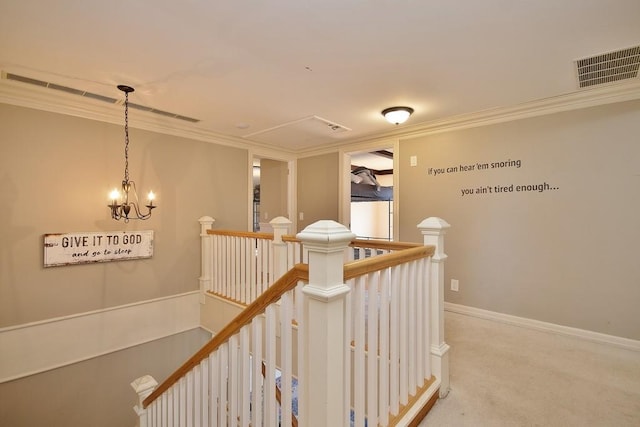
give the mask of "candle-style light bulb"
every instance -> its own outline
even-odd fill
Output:
[[[110,193],[109,197],[113,201],[114,205],[119,198],[120,198],[120,194],[117,189],[114,188]]]
[[[147,196],[148,200],[148,204],[147,206],[149,209],[150,210],[154,208],[153,202],[155,198],[155,193],[154,195],[153,191],[149,191],[148,195]]]

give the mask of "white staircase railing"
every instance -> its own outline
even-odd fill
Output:
[[[267,426],[286,425],[323,426],[406,425],[420,409],[448,391],[448,348],[443,337],[442,318],[443,265],[442,236],[448,225],[442,220],[430,218],[419,225],[426,240],[434,240],[437,245],[395,244],[382,248],[375,242],[367,242],[368,248],[347,249],[354,236],[348,229],[332,221],[321,221],[310,226],[294,238],[285,236],[285,228],[274,227],[274,239],[251,236],[244,242],[236,235],[216,232],[220,242],[207,231],[213,221],[203,225],[203,263],[200,281],[203,292],[229,292],[225,298],[252,300],[244,311],[235,318],[204,347],[161,385],[156,388],[152,378],[144,377],[132,383],[141,396],[137,408],[141,426]],[[258,276],[258,265],[269,267],[273,275],[287,268],[281,279],[260,289],[250,290],[259,283],[244,279]],[[234,276],[245,290],[215,285],[219,268],[229,272],[237,268]],[[263,251],[253,249],[260,239],[271,242],[270,248]],[[269,263],[252,263],[251,259],[267,251]],[[290,268],[296,258],[309,262]],[[252,267],[240,274],[244,262]],[[233,261],[231,254],[241,256]]]

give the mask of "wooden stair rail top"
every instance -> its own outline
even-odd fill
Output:
[[[371,240],[355,239],[351,241],[350,246],[354,247],[385,250],[394,251],[398,251],[420,246],[420,244],[403,242],[397,242],[382,240]],[[230,230],[217,230],[209,229],[206,234],[214,235],[251,238],[273,240],[274,233],[249,232]],[[294,235],[283,235],[281,239],[285,242],[294,242],[301,243],[301,241]]]
[[[434,255],[435,251],[435,246],[430,246],[414,245],[411,248],[378,256],[350,262],[344,265],[344,281],[351,279],[367,274],[384,269]]]
[[[254,238],[258,239],[273,240],[274,236],[273,233],[248,232],[230,230],[218,230],[208,229],[207,234],[211,235],[215,235],[237,237]]]
[[[304,264],[297,264],[257,298],[254,302],[249,305],[229,323],[195,354],[171,375],[143,401],[143,407],[145,408],[214,351],[224,343],[231,337],[240,331],[243,326],[251,322],[254,317],[263,313],[268,306],[279,300],[284,293],[295,288],[299,280],[308,281],[308,265]]]
[[[350,242],[350,247],[355,247],[371,249],[376,249],[394,251],[398,251],[416,247],[421,245],[416,243],[402,242],[398,242],[383,240],[371,240],[355,239]],[[294,242],[301,243],[301,241],[292,235],[282,235],[282,240],[286,242]]]

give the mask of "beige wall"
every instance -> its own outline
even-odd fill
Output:
[[[198,289],[200,266],[199,216],[210,215],[216,219],[215,228],[247,229],[248,152],[244,150],[134,129],[130,129],[129,167],[131,177],[142,191],[155,190],[159,207],[148,221],[116,222],[110,218],[107,206],[109,190],[121,184],[124,166],[124,126],[104,123],[1,104],[0,109],[0,199],[0,327],[19,324],[126,304]],[[126,230],[155,230],[154,255],[151,259],[43,268],[43,235],[49,233]]]
[[[338,221],[338,195],[339,161],[338,152],[316,156],[299,159],[297,163],[297,205],[298,213],[302,212],[305,216],[301,221],[298,217],[298,231],[302,230],[307,226],[319,220],[328,219]]]
[[[634,339],[640,339],[638,304],[640,298],[640,265],[638,254],[640,206],[640,101],[627,102],[406,140],[400,142],[399,198],[400,236],[402,240],[421,241],[416,226],[426,216],[440,216],[453,226],[446,237],[446,301],[489,310]],[[521,161],[521,165],[479,171],[476,164],[510,161]],[[545,184],[551,188],[542,191],[516,191],[516,185]],[[446,168],[475,165],[474,170],[447,173]],[[460,280],[460,292],[449,291],[449,279]],[[512,186],[513,192],[495,193],[495,186]],[[429,168],[444,168],[445,172],[436,176],[429,174]],[[410,167],[410,156],[417,156],[418,166]],[[462,189],[474,190],[473,195],[462,195]],[[490,187],[493,193],[474,193]]]
[[[146,374],[151,375],[160,383],[210,339],[210,334],[202,329],[195,329],[190,331],[71,365],[13,381],[0,384],[0,426],[21,427],[45,426],[52,427],[89,426],[95,427],[134,426],[137,418],[132,406],[137,403],[138,397],[129,384],[135,379]],[[160,353],[164,357],[157,357]]]

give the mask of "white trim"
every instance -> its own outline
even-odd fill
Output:
[[[340,149],[348,152],[358,150],[351,147],[358,147],[365,143],[375,144],[380,141],[396,138],[403,140],[434,134],[507,122],[568,111],[640,99],[640,81],[625,82],[581,90],[557,96],[535,100],[512,106],[501,107],[474,112],[421,123],[386,132],[343,141],[341,143],[299,153],[299,155],[307,156],[324,154],[329,151]]]
[[[346,152],[355,151],[363,144],[373,144],[393,138],[407,139],[431,134],[499,123],[595,106],[640,99],[640,81],[626,81],[577,91],[557,96],[527,102],[513,106],[495,108],[422,123],[383,133],[367,135],[309,149],[297,150],[287,150],[247,139],[219,134],[209,130],[203,129],[196,124],[181,123],[141,111],[136,112],[136,116],[130,120],[130,126],[164,134],[252,150],[260,156],[277,158],[282,157],[308,157],[335,152],[341,149]],[[0,78],[0,103],[15,105],[111,123],[120,124],[122,120],[120,106],[105,104],[101,102],[56,91]]]
[[[0,103],[35,109],[114,124],[122,125],[122,115],[121,104],[110,104],[95,100],[40,87],[12,81],[0,79]],[[292,151],[270,146],[257,142],[215,132],[201,128],[198,124],[182,123],[174,119],[170,119],[137,109],[135,116],[129,118],[130,127],[168,135],[243,149],[251,149],[265,156],[283,157],[289,160],[295,156]]]
[[[566,326],[505,314],[468,306],[445,302],[443,307],[446,311],[498,322],[516,326],[585,340],[640,352],[640,341],[606,334]]]
[[[13,380],[79,362],[197,328],[200,326],[199,317],[199,290],[186,293],[78,314],[29,323],[0,329],[0,383]]]

